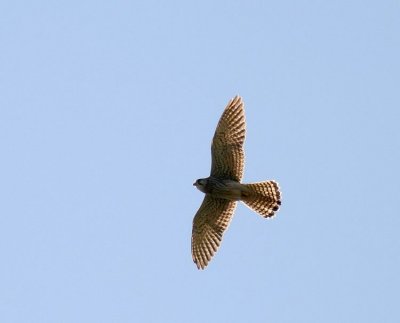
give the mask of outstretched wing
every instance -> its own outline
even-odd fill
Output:
[[[228,226],[232,218],[237,202],[211,197],[210,195],[206,195],[202,203],[193,220],[192,239],[191,247],[193,260],[199,269],[204,269],[217,250],[222,240],[223,233]]]
[[[237,96],[230,100],[221,117],[218,124],[213,138],[211,152],[212,150],[212,157],[211,176],[234,180],[240,182],[243,176],[244,160],[244,156],[243,145],[245,137],[245,123],[244,106],[241,97]]]

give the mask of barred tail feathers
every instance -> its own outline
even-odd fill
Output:
[[[274,181],[266,181],[262,182],[247,184],[242,184],[247,188],[242,194],[242,201],[249,207],[261,215],[266,218],[272,217],[278,210],[281,203],[280,197],[281,197],[278,184]]]

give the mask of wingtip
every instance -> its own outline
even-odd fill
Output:
[[[233,99],[233,100],[242,101],[242,97],[238,94],[236,94]]]
[[[226,109],[233,106],[238,107],[236,106],[241,106],[245,105],[243,103],[242,97],[240,95],[236,95],[231,99],[230,99],[226,107]]]
[[[205,270],[203,269],[207,266],[203,264],[198,261],[197,259],[193,258],[193,261],[197,267],[198,270]]]

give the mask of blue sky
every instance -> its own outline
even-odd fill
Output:
[[[111,1],[5,1],[0,4],[0,202],[0,322],[399,322],[400,216],[398,207],[400,192],[400,38],[399,1]],[[204,196],[192,186],[193,180],[209,175],[211,138],[227,100],[239,93],[245,102],[247,124],[245,182],[274,179],[280,183],[283,197],[281,210],[273,220],[265,220],[240,204],[218,252],[205,271],[198,271],[190,256],[191,222]]]

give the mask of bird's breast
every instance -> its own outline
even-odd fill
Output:
[[[244,187],[243,185],[237,182],[232,180],[212,178],[209,178],[208,182],[206,187],[207,193],[216,198],[219,198],[231,200],[241,200],[242,194]]]

